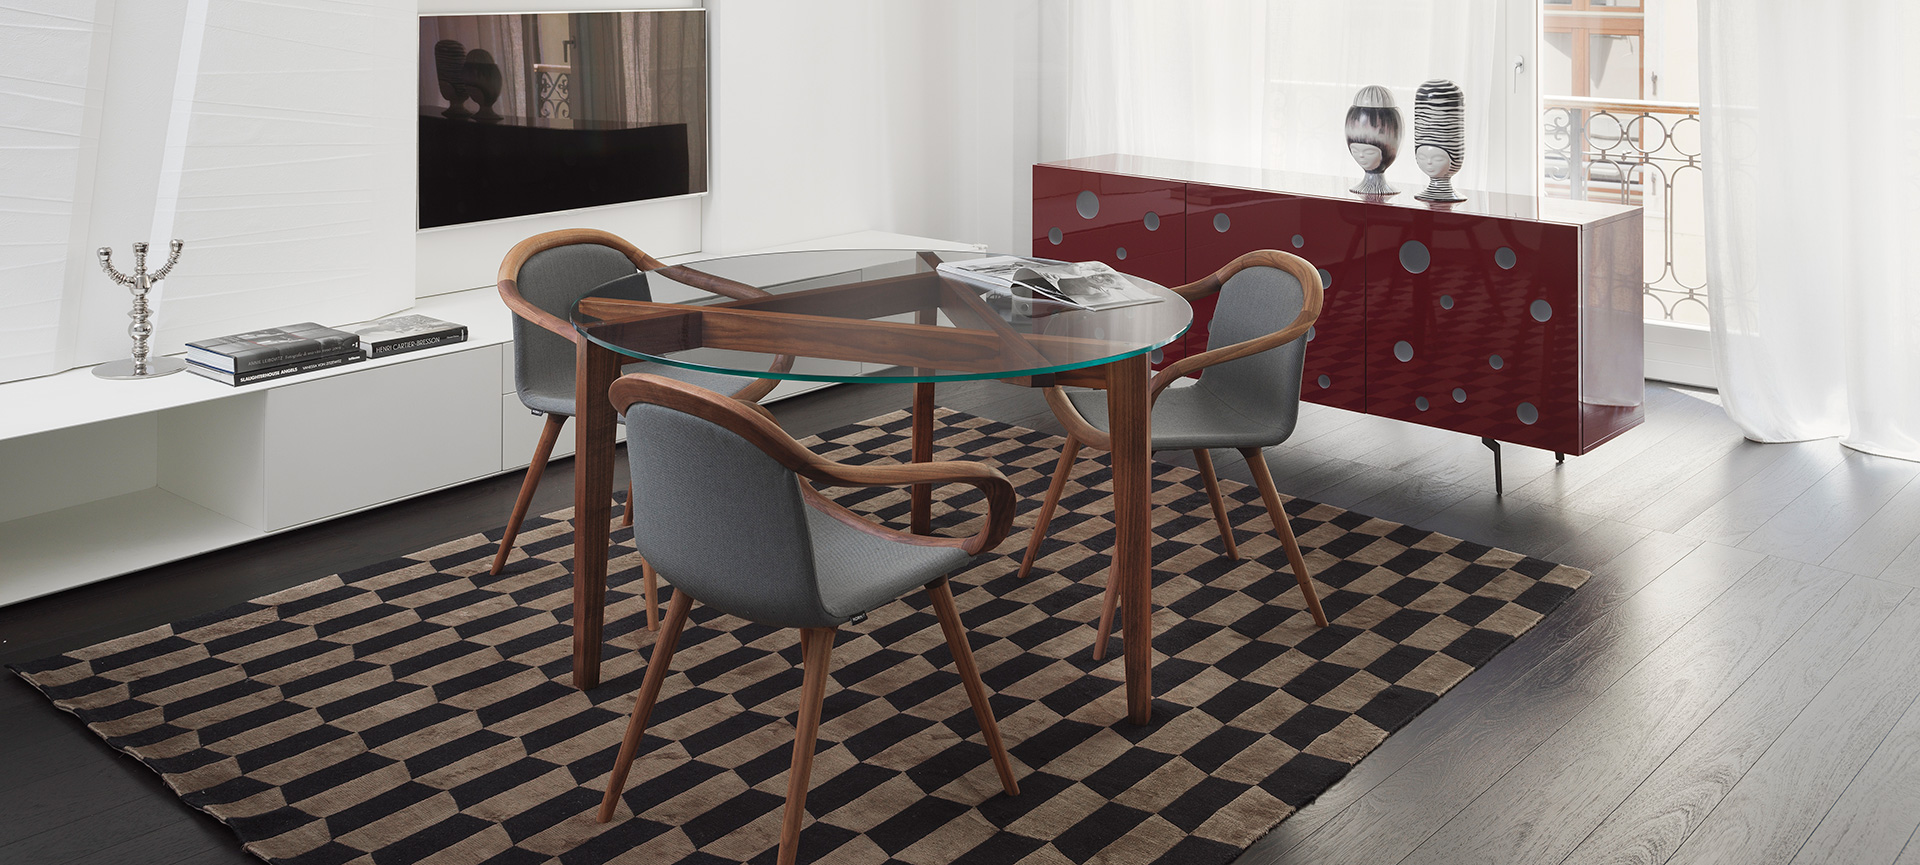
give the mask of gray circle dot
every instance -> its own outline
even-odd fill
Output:
[[[1417,274],[1426,271],[1431,264],[1431,253],[1424,243],[1416,240],[1410,240],[1401,245],[1399,253],[1400,261],[1404,269],[1411,273]]]
[[[1457,403],[1465,403],[1467,396],[1467,394],[1465,390],[1461,388],[1456,388],[1452,390],[1452,398]]]
[[[1047,237],[1051,244],[1058,245],[1062,243],[1063,239],[1063,233],[1060,228],[1054,227],[1049,230]]]
[[[1415,403],[1416,407],[1421,411],[1427,411],[1430,407],[1429,401],[1425,396],[1416,398]]]
[[[1503,358],[1497,354],[1489,356],[1489,364],[1492,369],[1498,370],[1503,368],[1504,364]]]
[[[1100,204],[1098,196],[1094,192],[1085,189],[1076,197],[1076,210],[1083,219],[1093,219],[1098,213]]]
[[[1517,256],[1511,248],[1503,247],[1495,252],[1495,260],[1497,265],[1503,269],[1511,269],[1517,264]]]
[[[1121,260],[1124,260],[1127,256],[1127,251],[1124,247],[1116,248],[1116,257]]]
[[[1331,288],[1333,284],[1333,277],[1329,270],[1322,268],[1316,270],[1321,279],[1323,289]]]
[[[1157,231],[1161,223],[1160,217],[1156,213],[1149,211],[1144,215],[1143,222],[1148,231]]]
[[[1443,309],[1452,309],[1454,305],[1454,298],[1450,295],[1442,295],[1439,301],[1440,305]]]
[[[1215,230],[1222,233],[1228,231],[1232,220],[1224,213],[1218,213],[1213,218],[1212,223]]]
[[[1294,234],[1291,240],[1293,247],[1297,249],[1303,247],[1305,241],[1303,236],[1299,234]]]
[[[1539,413],[1536,407],[1530,402],[1521,402],[1517,408],[1516,413],[1519,420],[1523,423],[1529,425],[1535,424],[1539,418]]]
[[[1331,387],[1331,380],[1329,376],[1325,374],[1323,374],[1318,377],[1317,382],[1320,388],[1327,389]]]
[[[1530,305],[1530,314],[1536,321],[1543,322],[1547,321],[1552,317],[1553,311],[1550,303],[1543,299],[1533,301]]]
[[[1151,364],[1157,365],[1163,362],[1164,358],[1164,354],[1162,349],[1155,349],[1149,353],[1149,360]]]
[[[1396,342],[1393,350],[1396,358],[1402,362],[1408,362],[1414,357],[1414,349],[1408,341],[1403,340]]]
[[[1316,331],[1315,326],[1310,325],[1306,335],[1306,341],[1311,342],[1316,338]]]

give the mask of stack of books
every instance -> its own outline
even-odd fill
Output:
[[[365,360],[359,337],[353,333],[306,322],[282,327],[254,331],[187,343],[188,369],[197,374],[232,386],[236,386],[319,370]]]
[[[368,358],[377,358],[451,344],[465,342],[468,334],[466,326],[419,314],[409,314],[387,318],[352,327],[364,352]]]

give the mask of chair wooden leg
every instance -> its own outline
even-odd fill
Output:
[[[616,763],[597,818],[600,823],[609,822],[614,814],[652,710],[656,702],[691,606],[691,595],[678,590],[669,607],[664,630],[656,642]]]
[[[1327,627],[1328,621],[1323,611],[1284,509],[1279,500],[1276,487],[1260,448],[1244,448],[1240,450],[1251,469],[1272,521],[1280,538],[1316,626]]]
[[[648,631],[658,631],[660,627],[659,609],[657,600],[658,594],[658,584],[657,573],[650,563],[643,558],[642,562],[643,570],[643,587],[646,611],[646,619]]]
[[[1010,760],[1003,743],[986,692],[970,649],[970,644],[953,599],[947,579],[943,577],[926,587],[968,696],[1006,793],[1011,796],[1020,794]]]
[[[629,474],[629,484],[627,492],[626,504],[623,510],[623,516],[622,527],[630,527],[633,525],[633,509],[634,505],[633,490],[633,483]]]
[[[802,630],[804,680],[798,714],[798,720],[777,861],[781,865],[793,865],[797,858],[797,847],[805,812],[804,807],[821,719],[823,699],[827,684],[830,655],[836,632],[836,628],[809,628]]]
[[[1027,577],[1037,557],[1038,548],[1043,540],[1052,515],[1062,494],[1081,444],[1075,437],[1069,435],[1063,448],[1054,476],[1037,517],[1022,564],[1017,575],[1022,579]]]
[[[1112,625],[1118,604],[1119,592],[1117,584],[1110,579],[1104,593],[1102,613],[1098,626],[1092,653],[1093,659],[1097,661],[1104,659],[1106,648],[1110,638]]]
[[[1193,450],[1228,557],[1236,560],[1240,559],[1233,531],[1227,513],[1209,451],[1203,448]]]
[[[543,428],[497,553],[489,573],[496,576],[501,573],[559,435],[567,419],[565,415],[547,414]]]

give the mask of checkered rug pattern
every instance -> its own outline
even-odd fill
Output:
[[[1104,662],[1090,656],[1113,535],[1108,462],[1082,458],[1032,577],[1014,576],[1034,516],[1024,512],[1007,542],[952,581],[1023,792],[1003,795],[928,600],[912,595],[839,630],[801,843],[801,861],[843,863],[1225,862],[1345,774],[1366,753],[1571,595],[1587,572],[1293,498],[1286,505],[1332,626],[1315,629],[1255,490],[1224,481],[1243,559],[1226,560],[1196,471],[1155,463],[1154,716],[1147,727],[1126,722],[1118,635]],[[394,561],[310,583],[227,610],[17,667],[17,672],[107,741],[157,771],[182,800],[228,824],[253,854],[275,863],[663,863],[772,862],[802,681],[796,632],[753,625],[696,605],[616,819],[602,826],[593,817],[646,665],[639,563],[627,535],[616,531],[603,684],[589,693],[570,688],[570,514],[529,519],[520,549],[502,576],[486,574],[499,531],[477,534]],[[980,459],[1002,467],[1030,504],[1043,495],[1062,439],[950,411],[941,418],[936,459]],[[833,431],[810,444],[823,455],[852,462],[907,459],[911,419],[899,412]],[[936,531],[967,533],[985,512],[977,493],[956,485],[936,492]],[[902,525],[909,505],[905,490],[833,490],[850,507]]]

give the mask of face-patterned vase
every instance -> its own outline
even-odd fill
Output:
[[[441,94],[449,103],[449,107],[442,112],[443,116],[454,119],[471,116],[465,104],[467,98],[465,65],[466,61],[466,48],[457,40],[448,39],[438,41],[433,49],[437,79]]]
[[[492,107],[501,94],[503,83],[502,73],[488,51],[475,48],[466,55],[464,66],[467,92],[479,108],[474,114],[475,119],[481,122],[497,122],[502,118]]]
[[[1418,199],[1437,202],[1456,202],[1466,200],[1452,188],[1451,179],[1461,168],[1464,156],[1464,95],[1461,89],[1451,81],[1437,79],[1424,82],[1416,92],[1414,130],[1416,165],[1432,179],[1427,187],[1415,195]]]
[[[1382,86],[1370,85],[1360,90],[1346,116],[1345,129],[1350,153],[1366,174],[1350,191],[1367,195],[1393,195],[1400,191],[1385,182],[1383,174],[1395,159],[1401,136],[1401,116],[1389,91]]]

